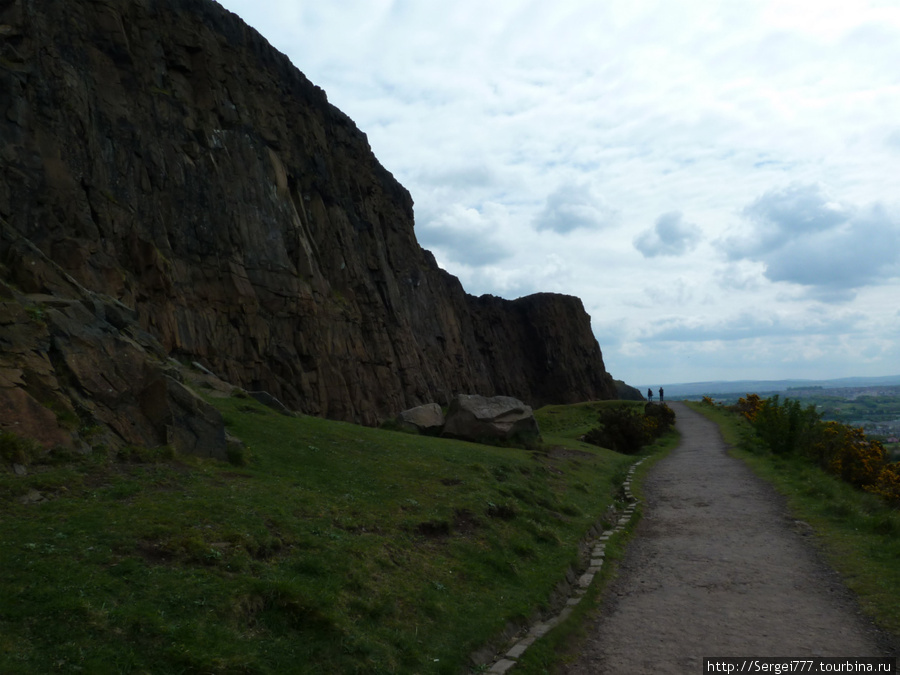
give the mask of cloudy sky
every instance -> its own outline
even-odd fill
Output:
[[[414,196],[417,238],[472,293],[514,298],[542,290],[582,297],[612,376],[642,386],[712,380],[810,378],[900,374],[900,0],[452,0],[219,0],[264,35],[366,133],[377,157]]]

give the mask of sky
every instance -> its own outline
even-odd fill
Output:
[[[717,380],[820,378],[900,375],[900,0],[490,0],[219,0],[260,32],[364,131],[377,158],[414,198],[417,240],[475,296],[487,293],[511,299],[537,292],[564,293],[582,298],[612,377],[640,387]]]

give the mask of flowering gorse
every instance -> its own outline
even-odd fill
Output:
[[[883,446],[880,441],[868,439],[862,428],[853,427],[834,421],[823,421],[812,405],[802,409],[799,402],[786,399],[780,403],[778,395],[763,400],[757,394],[750,394],[745,398],[740,398],[734,409],[750,422],[757,435],[771,451],[777,454],[796,454],[808,456],[827,471],[854,486],[885,498],[891,504],[900,505],[900,466],[896,463],[889,463]]]
[[[763,406],[763,402],[757,394],[748,394],[746,398],[739,398],[737,406],[739,412],[748,420],[753,423]]]

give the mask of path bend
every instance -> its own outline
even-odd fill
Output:
[[[743,462],[728,455],[717,425],[680,403],[669,403],[675,411],[682,442],[671,454],[651,468],[643,484],[643,515],[616,576],[604,593],[600,614],[577,661],[562,670],[570,675],[665,673],[701,673],[704,657],[742,656],[811,658],[816,657],[897,656],[887,652],[890,639],[879,633],[861,613],[854,598],[812,546],[810,527],[789,517],[783,497],[753,473]]]

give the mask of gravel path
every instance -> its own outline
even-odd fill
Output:
[[[644,514],[615,579],[605,591],[601,613],[577,661],[562,670],[570,675],[609,673],[701,673],[704,657],[739,656],[811,658],[817,656],[889,656],[887,642],[861,615],[852,596],[834,572],[823,563],[811,544],[809,526],[789,518],[783,498],[769,485],[756,477],[742,462],[727,455],[716,425],[682,404],[672,403],[683,438],[681,445],[649,471],[644,483]]]

